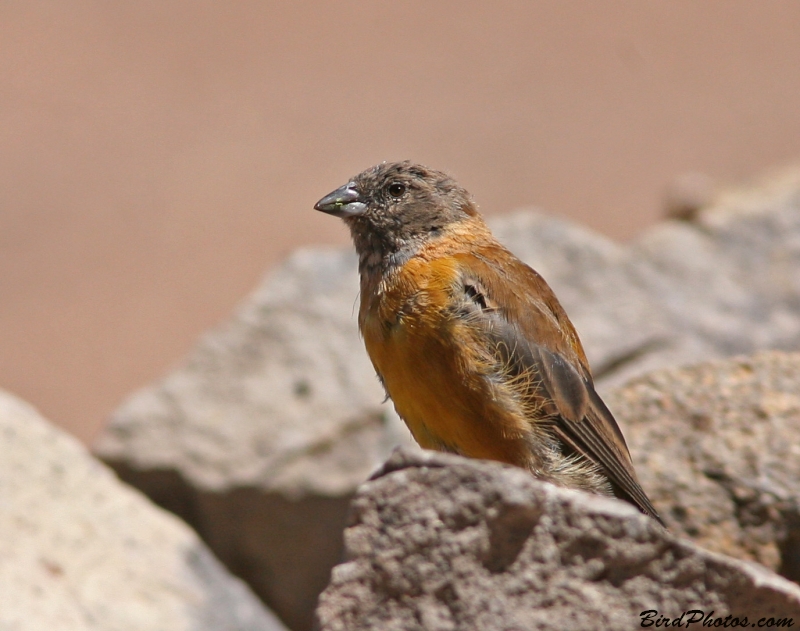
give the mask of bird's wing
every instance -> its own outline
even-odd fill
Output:
[[[630,501],[646,513],[661,521],[637,480],[624,438],[614,418],[595,390],[587,360],[575,330],[552,291],[540,275],[499,245],[484,257],[473,253],[458,254],[463,300],[459,303],[463,316],[474,326],[479,327],[494,346],[493,350],[512,376],[524,375],[529,395],[539,400],[539,408],[552,422],[555,436],[577,454],[601,466],[618,495]]]

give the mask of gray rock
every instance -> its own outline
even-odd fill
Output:
[[[763,618],[800,620],[800,587],[758,566],[709,552],[672,535],[624,502],[558,488],[536,480],[524,471],[496,463],[474,461],[447,454],[397,452],[378,477],[360,487],[345,534],[346,560],[333,570],[331,584],[321,596],[317,612],[320,631],[418,631],[460,630],[507,631],[626,629],[639,628],[643,620],[659,621],[661,615],[673,618],[694,610],[714,618],[747,617],[747,627]],[[684,614],[684,622],[696,614]]]
[[[113,472],[90,456],[78,441],[46,423],[31,406],[0,391],[0,555],[0,628],[4,631],[129,631],[280,631],[286,628],[260,602],[240,580],[231,576],[190,529],[172,515],[156,507],[140,493],[120,483]]]
[[[191,523],[228,567],[247,580],[262,598],[297,631],[309,628],[312,605],[342,551],[340,534],[353,490],[396,444],[411,444],[409,435],[384,398],[358,336],[355,314],[358,288],[355,257],[350,250],[299,251],[267,279],[228,322],[202,339],[183,365],[160,382],[135,394],[117,411],[95,449],[124,478]],[[550,282],[580,332],[602,392],[651,370],[769,348],[800,349],[800,170],[750,189],[719,196],[712,206],[696,211],[693,222],[667,221],[628,245],[620,245],[577,225],[528,211],[492,221],[496,234]]]
[[[675,177],[666,187],[664,199],[664,208],[665,216],[676,219],[691,221],[695,219],[699,211],[713,203],[716,193],[716,185],[711,177],[701,172],[685,172]]]
[[[712,205],[697,212],[693,221],[664,221],[624,247],[588,231],[542,215],[518,215],[496,221],[494,231],[510,248],[545,277],[563,303],[583,341],[602,393],[633,377],[658,368],[681,365],[767,349],[800,350],[800,168],[769,178],[755,187],[720,194]]]
[[[296,631],[311,628],[314,604],[341,552],[341,535],[353,490],[384,460],[395,444],[412,442],[409,433],[387,403],[358,335],[353,306],[357,293],[357,263],[354,253],[342,250],[305,250],[297,252],[240,307],[233,319],[202,339],[183,367],[129,399],[114,416],[108,430],[96,446],[96,452],[112,465],[123,479],[146,492],[153,500],[187,520],[234,573],[246,579],[258,594]]]
[[[641,377],[615,392],[607,399],[624,429],[640,480],[671,531],[706,548],[742,559],[756,561],[793,580],[800,582],[800,443],[800,354],[786,354],[772,351],[745,358],[728,359],[687,368],[660,371]]]
[[[124,455],[127,463],[140,469],[176,469],[192,484],[204,490],[223,492],[242,487],[277,489],[296,499],[309,494],[328,496],[347,494],[380,462],[397,439],[392,434],[380,385],[359,340],[353,307],[357,292],[356,258],[351,252],[340,250],[299,250],[249,298],[228,322],[203,338],[181,367],[154,387],[145,389],[128,400],[114,416],[109,429],[99,441],[96,451],[109,459]]]

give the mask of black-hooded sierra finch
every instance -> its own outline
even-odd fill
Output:
[[[425,448],[513,464],[528,470],[536,477],[558,485],[621,498],[661,521],[637,479],[624,438],[615,420],[595,390],[590,369],[576,331],[549,286],[538,273],[517,258],[493,237],[467,191],[445,174],[411,162],[383,163],[361,173],[314,205],[316,209],[342,218],[350,229],[359,259],[361,285],[358,323],[367,350],[379,378],[417,442]]]

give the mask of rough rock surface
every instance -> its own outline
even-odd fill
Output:
[[[790,618],[800,622],[800,587],[761,567],[708,552],[670,534],[626,503],[559,488],[536,480],[524,471],[495,463],[468,460],[452,455],[397,451],[379,476],[359,488],[345,535],[346,560],[333,570],[331,583],[321,597],[317,613],[321,631],[417,631],[471,630],[504,631],[627,629],[640,628],[642,612],[656,610],[650,620],[696,610],[713,618],[748,617],[748,626],[762,618]]]
[[[497,222],[494,230],[511,249],[540,272],[554,288],[581,336],[601,390],[623,383],[630,378],[658,368],[687,364],[767,349],[800,350],[800,168],[773,177],[753,188],[735,190],[719,195],[714,204],[698,212],[692,221],[664,221],[627,245],[619,245],[585,229],[555,219],[529,214],[519,214]]]
[[[110,470],[90,456],[82,444],[46,423],[31,406],[0,391],[0,538],[0,630],[5,631],[161,631],[280,631],[286,628],[260,602],[240,580],[231,576],[192,531],[172,515],[156,507],[140,493],[121,484]]]
[[[623,426],[641,482],[673,533],[688,537],[703,547],[743,559],[754,560],[795,581],[800,581],[800,394],[800,354],[766,352],[750,357],[734,358],[686,368],[658,371],[637,379],[606,398]]]
[[[160,382],[134,395],[118,410],[95,449],[126,480],[189,521],[230,569],[242,577],[297,631],[308,628],[312,603],[341,552],[340,533],[353,490],[396,444],[409,442],[408,434],[383,397],[356,331],[356,259],[349,249],[297,252],[246,301],[230,321],[203,338],[184,364]],[[578,226],[530,211],[492,221],[497,235],[550,282],[579,330],[602,391],[649,370],[771,348],[800,349],[800,171],[792,171],[757,187],[720,196],[713,205],[696,213],[692,222],[667,221],[626,246],[618,244]]]
[[[328,581],[330,569],[341,557],[341,537],[352,492],[398,443],[410,443],[410,435],[388,405],[359,337],[353,311],[357,288],[357,259],[347,250],[298,251],[243,304],[232,320],[202,339],[184,366],[160,383],[135,395],[117,412],[95,450],[126,480],[189,522],[231,570],[243,578],[294,631],[311,628],[315,600]]]

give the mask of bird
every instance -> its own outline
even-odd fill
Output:
[[[625,439],[611,412],[596,392],[590,367],[576,330],[547,282],[533,269],[515,256],[493,236],[471,195],[448,174],[409,161],[381,163],[357,175],[316,203],[314,209],[343,219],[350,231],[357,255],[360,280],[359,328],[368,354],[387,395],[420,447],[480,459],[493,460],[521,467],[540,479],[556,485],[624,499],[646,514],[664,524],[639,483]]]

